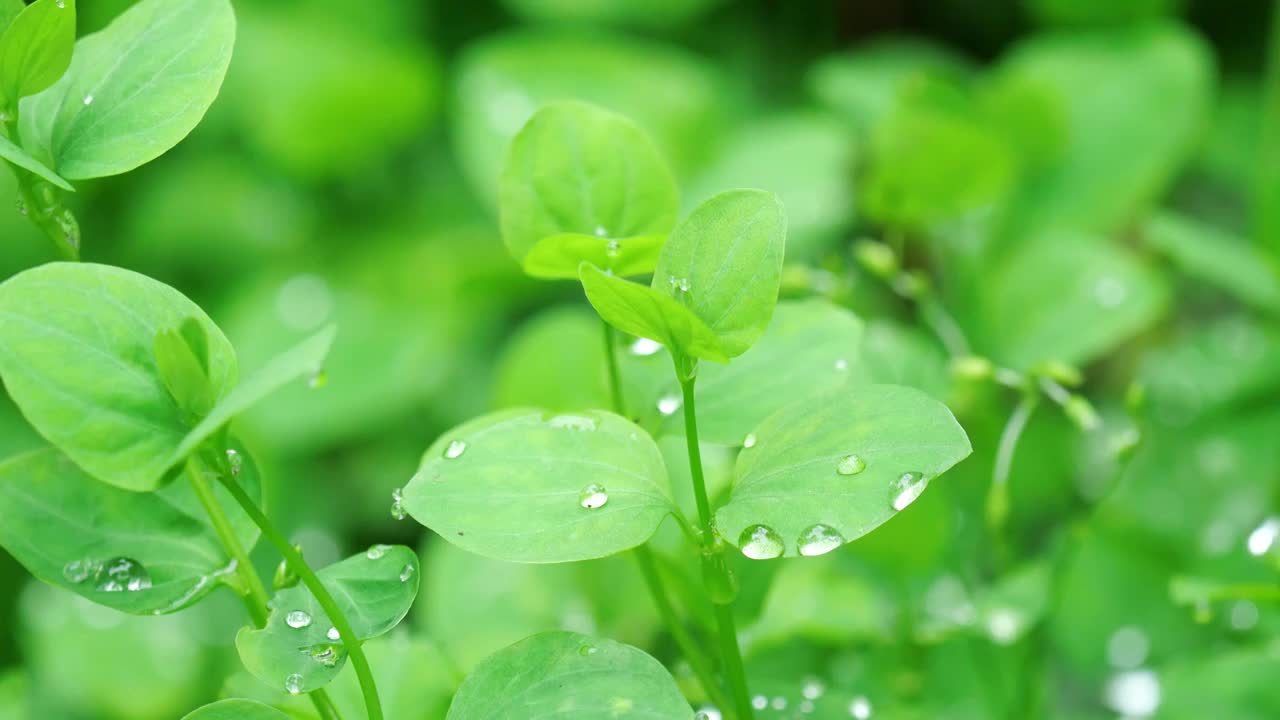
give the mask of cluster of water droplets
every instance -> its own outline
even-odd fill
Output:
[[[398,521],[404,520],[407,516],[407,511],[404,506],[403,488],[397,488],[392,491],[392,502],[390,510],[390,514],[392,518]]]
[[[691,283],[687,277],[678,278],[675,276],[669,276],[668,281],[670,288],[674,291],[678,290],[681,293],[687,293],[691,288]]]
[[[94,588],[101,592],[135,592],[152,588],[152,580],[146,568],[139,561],[125,557],[115,557],[101,562],[89,559],[71,561],[63,567],[63,575],[66,580],[77,585],[92,581]]]

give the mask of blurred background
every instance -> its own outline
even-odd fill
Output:
[[[270,512],[320,566],[380,541],[421,547],[424,587],[404,631],[375,649],[391,719],[441,719],[458,680],[489,653],[541,629],[592,631],[643,647],[673,667],[699,701],[627,559],[572,566],[514,566],[472,557],[389,515],[391,491],[409,480],[425,447],[445,429],[494,407],[533,404],[562,409],[606,405],[598,330],[576,284],[525,279],[497,235],[494,187],[508,140],[542,102],[573,96],[625,113],[650,132],[677,172],[687,209],[727,187],[763,187],[781,195],[790,219],[784,296],[827,298],[867,320],[859,376],[920,387],[949,403],[972,437],[975,453],[887,526],[830,556],[798,563],[740,563],[740,611],[753,687],[767,702],[760,718],[1220,718],[1258,720],[1280,718],[1280,564],[1271,545],[1280,533],[1280,325],[1280,22],[1266,0],[472,0],[239,0],[236,54],[223,92],[203,124],[179,148],[130,175],[86,183],[72,199],[84,230],[84,259],[132,268],[193,296],[229,334],[247,371],[328,321],[340,327],[323,390],[287,389],[240,423],[269,480]],[[244,613],[228,592],[175,617],[130,618],[38,584],[0,550],[0,719],[170,720],[223,693],[266,694],[240,671],[232,640]],[[956,354],[895,290],[854,261],[854,241],[883,239],[926,277],[973,353],[1022,371],[1048,359],[1080,367],[1102,425],[1087,431],[1048,402],[1032,418],[1011,465],[1009,523],[992,533],[983,517],[999,437],[1017,395],[953,370]],[[0,213],[0,279],[55,257],[47,242],[15,211]],[[0,458],[40,443],[7,399],[0,394]],[[129,0],[81,0],[81,35],[103,27]],[[708,464],[723,486],[733,449],[708,448]],[[1146,390],[1140,414],[1126,411],[1135,381]],[[276,558],[262,546],[257,555],[268,578]],[[0,198],[15,193],[6,173]]]

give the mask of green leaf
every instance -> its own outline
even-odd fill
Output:
[[[654,288],[685,304],[715,332],[726,354],[731,357],[741,355],[759,338],[768,324],[777,301],[786,236],[786,221],[781,203],[773,193],[756,190],[733,190],[715,196],[700,205],[674,231],[663,249],[652,283]]]
[[[48,90],[21,102],[21,135],[36,156],[52,161],[52,167],[71,180],[117,175],[153,160],[180,142],[199,122],[216,97],[229,64],[235,36],[235,18],[229,0],[142,0],[115,19],[106,29],[79,40],[68,72]]]
[[[652,288],[615,277],[589,264],[584,264],[579,272],[589,302],[605,321],[624,332],[656,341],[679,353],[718,362],[728,362],[729,357],[716,333],[690,309],[668,294]]]
[[[559,411],[569,411],[585,407],[607,407],[609,402],[601,321],[591,310],[579,304],[552,307],[532,317],[514,332],[497,359],[494,379],[493,406],[497,408],[537,406]],[[547,362],[554,352],[555,362]],[[669,366],[662,369],[669,374]]]
[[[34,174],[65,190],[74,192],[74,188],[68,182],[7,138],[0,135],[0,158],[5,160]]]
[[[108,266],[79,263],[53,263],[22,272],[0,285],[0,374],[10,395],[34,428],[94,478],[128,490],[151,490],[163,485],[165,472],[184,456],[177,452],[191,429],[159,376],[153,347],[158,332],[178,326],[188,318],[195,318],[204,328],[209,344],[209,375],[216,399],[225,397],[236,383],[237,361],[230,343],[201,309],[172,288],[137,273]]]
[[[198,321],[193,318],[186,318],[179,327],[160,331],[155,337],[155,353],[157,368],[163,383],[177,404],[192,424],[208,415],[215,401],[208,376],[208,358],[207,337]]]
[[[15,103],[21,98],[39,93],[54,84],[66,71],[71,62],[75,39],[76,19],[75,0],[37,0],[18,15],[0,37],[0,107]]]
[[[519,720],[552,715],[563,720],[596,720],[607,717],[689,718],[693,712],[668,671],[655,659],[635,648],[608,640],[567,632],[551,632],[532,636],[491,656],[462,683],[450,708],[447,720]]]
[[[195,603],[229,576],[227,557],[190,483],[180,481],[156,493],[133,493],[100,482],[83,473],[70,459],[50,447],[19,455],[0,464],[0,544],[39,579],[108,607],[134,614],[163,614],[175,612]],[[258,538],[258,530],[220,486],[214,491],[241,544],[251,548]],[[125,589],[101,590],[112,579],[108,571],[114,560],[133,560],[141,569],[130,577],[145,578],[150,586],[132,591]],[[260,494],[259,475],[250,457],[243,460],[238,481],[256,499]]]
[[[1280,314],[1280,276],[1265,256],[1246,240],[1189,217],[1164,211],[1150,219],[1144,229],[1144,236],[1151,245],[1167,255],[1188,276],[1205,282],[1255,307]]]
[[[578,278],[580,265],[583,261],[604,268],[621,277],[651,273],[656,264],[662,247],[668,237],[664,234],[644,235],[618,240],[611,240],[593,235],[561,234],[544,237],[531,247],[521,263],[525,272],[534,277],[553,279]]]
[[[770,415],[796,399],[838,389],[857,373],[864,324],[855,315],[824,300],[781,301],[767,330],[750,350],[728,365],[708,365],[699,369],[695,390],[700,438],[705,442],[741,446],[746,436]],[[644,422],[658,428],[662,434],[684,434],[684,424],[680,413],[662,414],[657,405],[662,397],[680,397],[680,388],[671,375],[669,358],[660,353],[643,357],[630,353],[624,359],[624,374],[633,377],[632,365],[660,366],[662,381],[632,409]]]
[[[885,642],[891,639],[889,632],[893,626],[895,607],[892,596],[870,574],[842,564],[843,557],[833,556],[806,562],[783,564],[771,582],[758,620],[748,632],[756,640],[753,650],[795,638],[802,638],[823,646],[845,647],[862,642]]]
[[[271,707],[252,700],[236,699],[228,699],[209,704],[185,716],[182,720],[289,720],[289,716]]]
[[[459,547],[490,558],[523,562],[569,562],[607,556],[628,550],[648,540],[673,508],[661,453],[650,437],[634,424],[612,413],[596,411],[557,415],[538,409],[510,409],[479,418],[443,434],[427,451],[421,468],[404,490],[404,507],[414,518]]]
[[[264,629],[242,628],[236,638],[236,645],[245,668],[268,685],[295,693],[312,692],[336,678],[346,661],[347,654],[342,641],[330,637],[333,623],[304,584],[277,592],[271,603],[272,612]],[[405,617],[417,594],[419,585],[419,563],[416,554],[407,547],[375,545],[370,550],[319,570],[317,575],[333,597],[360,641],[388,633]]]
[[[716,526],[725,539],[742,547],[752,536],[752,529],[760,525],[787,556],[821,554],[870,532],[913,502],[932,480],[971,453],[968,438],[946,406],[915,389],[889,385],[870,385],[800,400],[772,415],[754,431],[757,445],[740,453],[735,473],[735,483],[730,502],[716,513]],[[748,553],[765,557],[776,553],[747,548]]]
[[[1125,249],[1093,236],[1067,232],[1053,232],[1029,238],[986,276],[982,287],[986,310],[983,315],[987,349],[994,358],[1022,370],[1040,361],[1057,361],[1081,365],[1099,357],[1158,320],[1166,308],[1169,293],[1164,279]]]
[[[514,139],[499,184],[499,208],[503,238],[510,253],[522,262],[536,243],[554,235],[575,234],[614,240],[620,248],[627,246],[629,238],[667,234],[675,224],[678,204],[675,182],[663,159],[646,135],[627,118],[589,104],[577,102],[557,102],[538,110]],[[580,262],[594,257],[584,256],[561,263],[557,277],[575,277]],[[652,264],[628,274],[650,273]],[[571,250],[578,245],[562,245]]]
[[[311,377],[313,385],[323,378],[323,362],[331,347],[336,333],[335,326],[329,326],[279,355],[224,397],[200,423],[188,433],[171,456],[171,463],[178,463],[234,418],[247,410],[275,391],[303,377]]]
[[[25,10],[27,6],[24,0],[0,0],[0,32],[3,32],[17,16]]]

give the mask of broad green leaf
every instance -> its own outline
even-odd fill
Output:
[[[1108,232],[1120,229],[1165,192],[1192,151],[1207,123],[1214,80],[1212,55],[1201,38],[1185,27],[1169,23],[1151,23],[1129,28],[1089,32],[1036,34],[1013,49],[1001,63],[1000,72],[1032,78],[1055,89],[1065,105],[1068,143],[1058,160],[1030,179],[1010,202],[1007,233],[1012,240],[1055,228]]]
[[[303,377],[310,377],[313,385],[323,381],[323,363],[336,335],[335,326],[329,326],[279,355],[220,400],[213,409],[182,441],[171,457],[171,463],[177,464],[206,440],[236,417],[275,391]]]
[[[753,649],[801,637],[818,645],[839,647],[862,642],[884,642],[890,639],[889,631],[893,627],[895,608],[892,596],[868,573],[842,564],[843,556],[832,556],[823,559],[782,565],[770,584],[759,618],[748,632],[754,640]]]
[[[46,448],[19,455],[0,464],[0,543],[37,578],[107,607],[134,614],[167,614],[190,606],[230,576],[228,557],[189,482],[177,482],[156,493],[136,493],[114,487],[89,477],[56,449]],[[242,546],[253,547],[259,531],[220,486],[214,491]],[[255,498],[261,494],[257,467],[246,457],[237,480]],[[134,564],[120,564],[114,575],[111,571],[122,558]],[[136,590],[128,590],[130,579],[135,581]]]
[[[93,477],[128,490],[152,490],[162,485],[164,475],[181,456],[174,458],[190,429],[160,378],[155,362],[154,343],[157,332],[176,327],[190,316],[202,323],[209,341],[209,377],[217,399],[225,398],[237,381],[237,361],[230,343],[199,307],[172,288],[130,270],[85,263],[53,263],[22,272],[0,285],[0,378],[28,421],[47,439]]]
[[[537,409],[511,409],[478,418],[444,434],[426,452],[422,466],[404,490],[404,507],[414,518],[459,547],[490,558],[523,562],[569,562],[613,555],[648,541],[664,518],[673,511],[664,464],[657,446],[642,429],[614,414],[598,410],[563,415]]]
[[[1280,275],[1256,246],[1243,239],[1186,216],[1165,212],[1150,219],[1144,229],[1144,237],[1152,246],[1169,256],[1184,273],[1193,278],[1204,281],[1260,309],[1280,313]]]
[[[1093,236],[1067,232],[1053,232],[1030,238],[987,275],[984,282],[986,351],[999,360],[1021,370],[1041,361],[1057,361],[1080,365],[1099,357],[1157,321],[1167,306],[1169,293],[1163,278],[1125,249]]]
[[[1240,315],[1222,317],[1201,326],[1189,328],[1171,338],[1168,343],[1145,353],[1138,368],[1137,378],[1146,389],[1147,400],[1153,417],[1169,425],[1184,425],[1202,415],[1225,414],[1267,401],[1280,387],[1280,378],[1274,370],[1280,362],[1280,334],[1273,325],[1264,324]]]
[[[686,197],[701,202],[726,188],[755,187],[776,193],[787,210],[787,258],[811,257],[827,247],[853,221],[855,196],[853,181],[856,154],[854,140],[845,123],[827,114],[805,111],[776,115],[753,121],[726,139],[724,149],[707,169],[697,175]]]
[[[944,405],[914,388],[871,384],[800,400],[770,416],[755,430],[756,444],[739,455],[731,500],[715,514],[717,529],[727,541],[758,557],[822,554],[870,532],[913,502],[933,479],[969,455],[972,449],[963,429]]]
[[[34,714],[29,706],[29,680],[25,671],[14,669],[0,673],[0,720],[26,720]],[[2,2],[0,4],[0,14],[4,10]],[[4,24],[0,16],[0,27]]]
[[[655,659],[636,648],[605,639],[567,632],[551,632],[533,636],[492,655],[463,682],[449,710],[448,720],[524,720],[544,716],[570,720],[597,720],[608,717],[647,717],[680,720],[691,717],[693,712],[668,671]]]
[[[0,33],[2,33],[17,16],[24,11],[27,6],[24,0],[0,0]]]
[[[240,699],[228,699],[209,704],[185,716],[182,720],[289,720],[289,716],[280,711],[256,701]]]
[[[714,331],[727,355],[734,357],[742,354],[759,338],[768,324],[777,301],[786,237],[786,220],[780,200],[772,193],[756,190],[734,190],[719,194],[701,204],[675,230],[664,247],[654,274],[653,287],[687,306]]]
[[[679,176],[698,166],[711,152],[707,139],[719,131],[723,106],[728,102],[715,68],[707,60],[674,45],[611,34],[597,28],[529,28],[489,35],[471,45],[457,58],[451,135],[463,170],[477,194],[488,203],[496,201],[498,181],[509,143],[539,107],[549,102],[571,99],[590,102],[630,118],[650,135]]]
[[[51,166],[69,180],[109,176],[129,171],[158,157],[181,141],[199,122],[216,97],[229,64],[235,36],[235,18],[229,0],[142,0],[119,16],[105,29],[78,41],[69,71],[49,89],[21,102],[21,135],[37,157],[51,161]]]
[[[493,405],[497,408],[537,406],[559,411],[570,411],[585,407],[607,407],[610,402],[604,352],[602,321],[580,303],[570,306],[558,306],[542,311],[517,328],[498,355],[494,376]],[[669,375],[669,365],[661,369]],[[547,361],[554,356],[555,362]]]
[[[918,328],[898,323],[892,320],[878,318],[867,322],[859,363],[851,364],[858,380],[872,383],[906,385],[920,389],[939,399],[945,399],[950,389],[950,373],[947,356],[936,338]]]
[[[74,191],[73,187],[68,182],[7,138],[0,135],[0,158],[8,161],[67,191]]]
[[[499,184],[499,207],[503,239],[514,258],[522,262],[536,244],[553,235],[572,234],[613,240],[621,251],[630,238],[668,234],[676,221],[678,202],[674,178],[648,137],[627,118],[583,102],[557,102],[538,110],[513,140]],[[596,261],[591,255],[560,263],[556,277],[574,277],[581,260]],[[627,274],[652,272],[651,265]],[[576,249],[576,245],[561,243],[561,250]]]
[[[1163,668],[1160,675],[1160,684],[1165,694],[1161,698],[1160,717],[1170,720],[1194,720],[1216,714],[1236,720],[1266,720],[1280,715],[1280,695],[1275,688],[1274,655],[1263,642],[1249,647],[1234,647],[1206,653],[1188,653]]]
[[[748,434],[768,416],[798,398],[829,392],[846,384],[850,377],[857,377],[864,323],[851,313],[824,300],[781,301],[766,331],[752,348],[728,365],[708,365],[700,368],[695,388],[699,435],[704,442],[741,446]],[[632,352],[624,358],[624,372],[628,377],[638,374],[631,369],[640,364],[651,366],[662,379],[646,396],[632,399],[630,410],[665,434],[684,434],[683,418],[678,412],[663,413],[658,406],[663,397],[680,397],[680,388],[670,373],[670,360],[663,352],[641,357]]]
[[[54,84],[66,71],[71,62],[76,30],[75,0],[37,0],[16,17],[0,37],[0,106],[14,104],[21,98],[39,93]]]
[[[331,682],[339,673],[348,658],[343,642],[331,637],[332,622],[304,584],[276,592],[271,602],[272,611],[265,629],[242,628],[236,638],[236,645],[245,668],[268,685],[295,693],[311,692]],[[419,563],[416,554],[407,547],[375,545],[367,551],[321,569],[317,574],[336,602],[360,641],[386,634],[404,618],[417,595],[419,584]]]
[[[584,264],[579,272],[587,298],[596,311],[605,321],[624,332],[656,341],[676,352],[717,362],[728,362],[729,357],[720,338],[700,317],[678,300],[659,290],[615,277],[591,265]]]
[[[578,278],[580,265],[584,261],[605,269],[621,277],[632,276],[650,273],[656,265],[661,249],[667,238],[666,234],[630,237],[623,240],[611,240],[601,236],[576,234],[560,234],[544,237],[531,247],[521,263],[525,272],[534,277],[554,279]]]

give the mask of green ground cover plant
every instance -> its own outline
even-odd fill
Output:
[[[761,7],[683,0],[638,15],[629,3],[504,3],[501,10],[439,8],[444,19],[523,23],[464,43],[442,64],[411,35],[426,16],[396,4],[140,0],[90,8],[87,0],[0,0],[0,150],[17,210],[0,239],[0,537],[3,617],[21,629],[0,648],[0,719],[487,720],[642,718],[689,720],[1273,718],[1280,710],[1273,672],[1280,653],[1279,368],[1280,240],[1275,232],[1280,24],[1257,34],[1261,71],[1237,80],[1176,3],[1028,2],[1018,7],[1043,29],[1016,34],[983,64],[921,38],[808,48],[821,29],[805,16],[796,31]],[[758,47],[718,64],[662,38],[695,26],[712,47],[749,46],[776,23],[791,52],[776,59],[799,79],[760,117],[730,74],[767,80],[775,55]],[[415,134],[440,103],[449,113],[450,132],[414,149]]]

